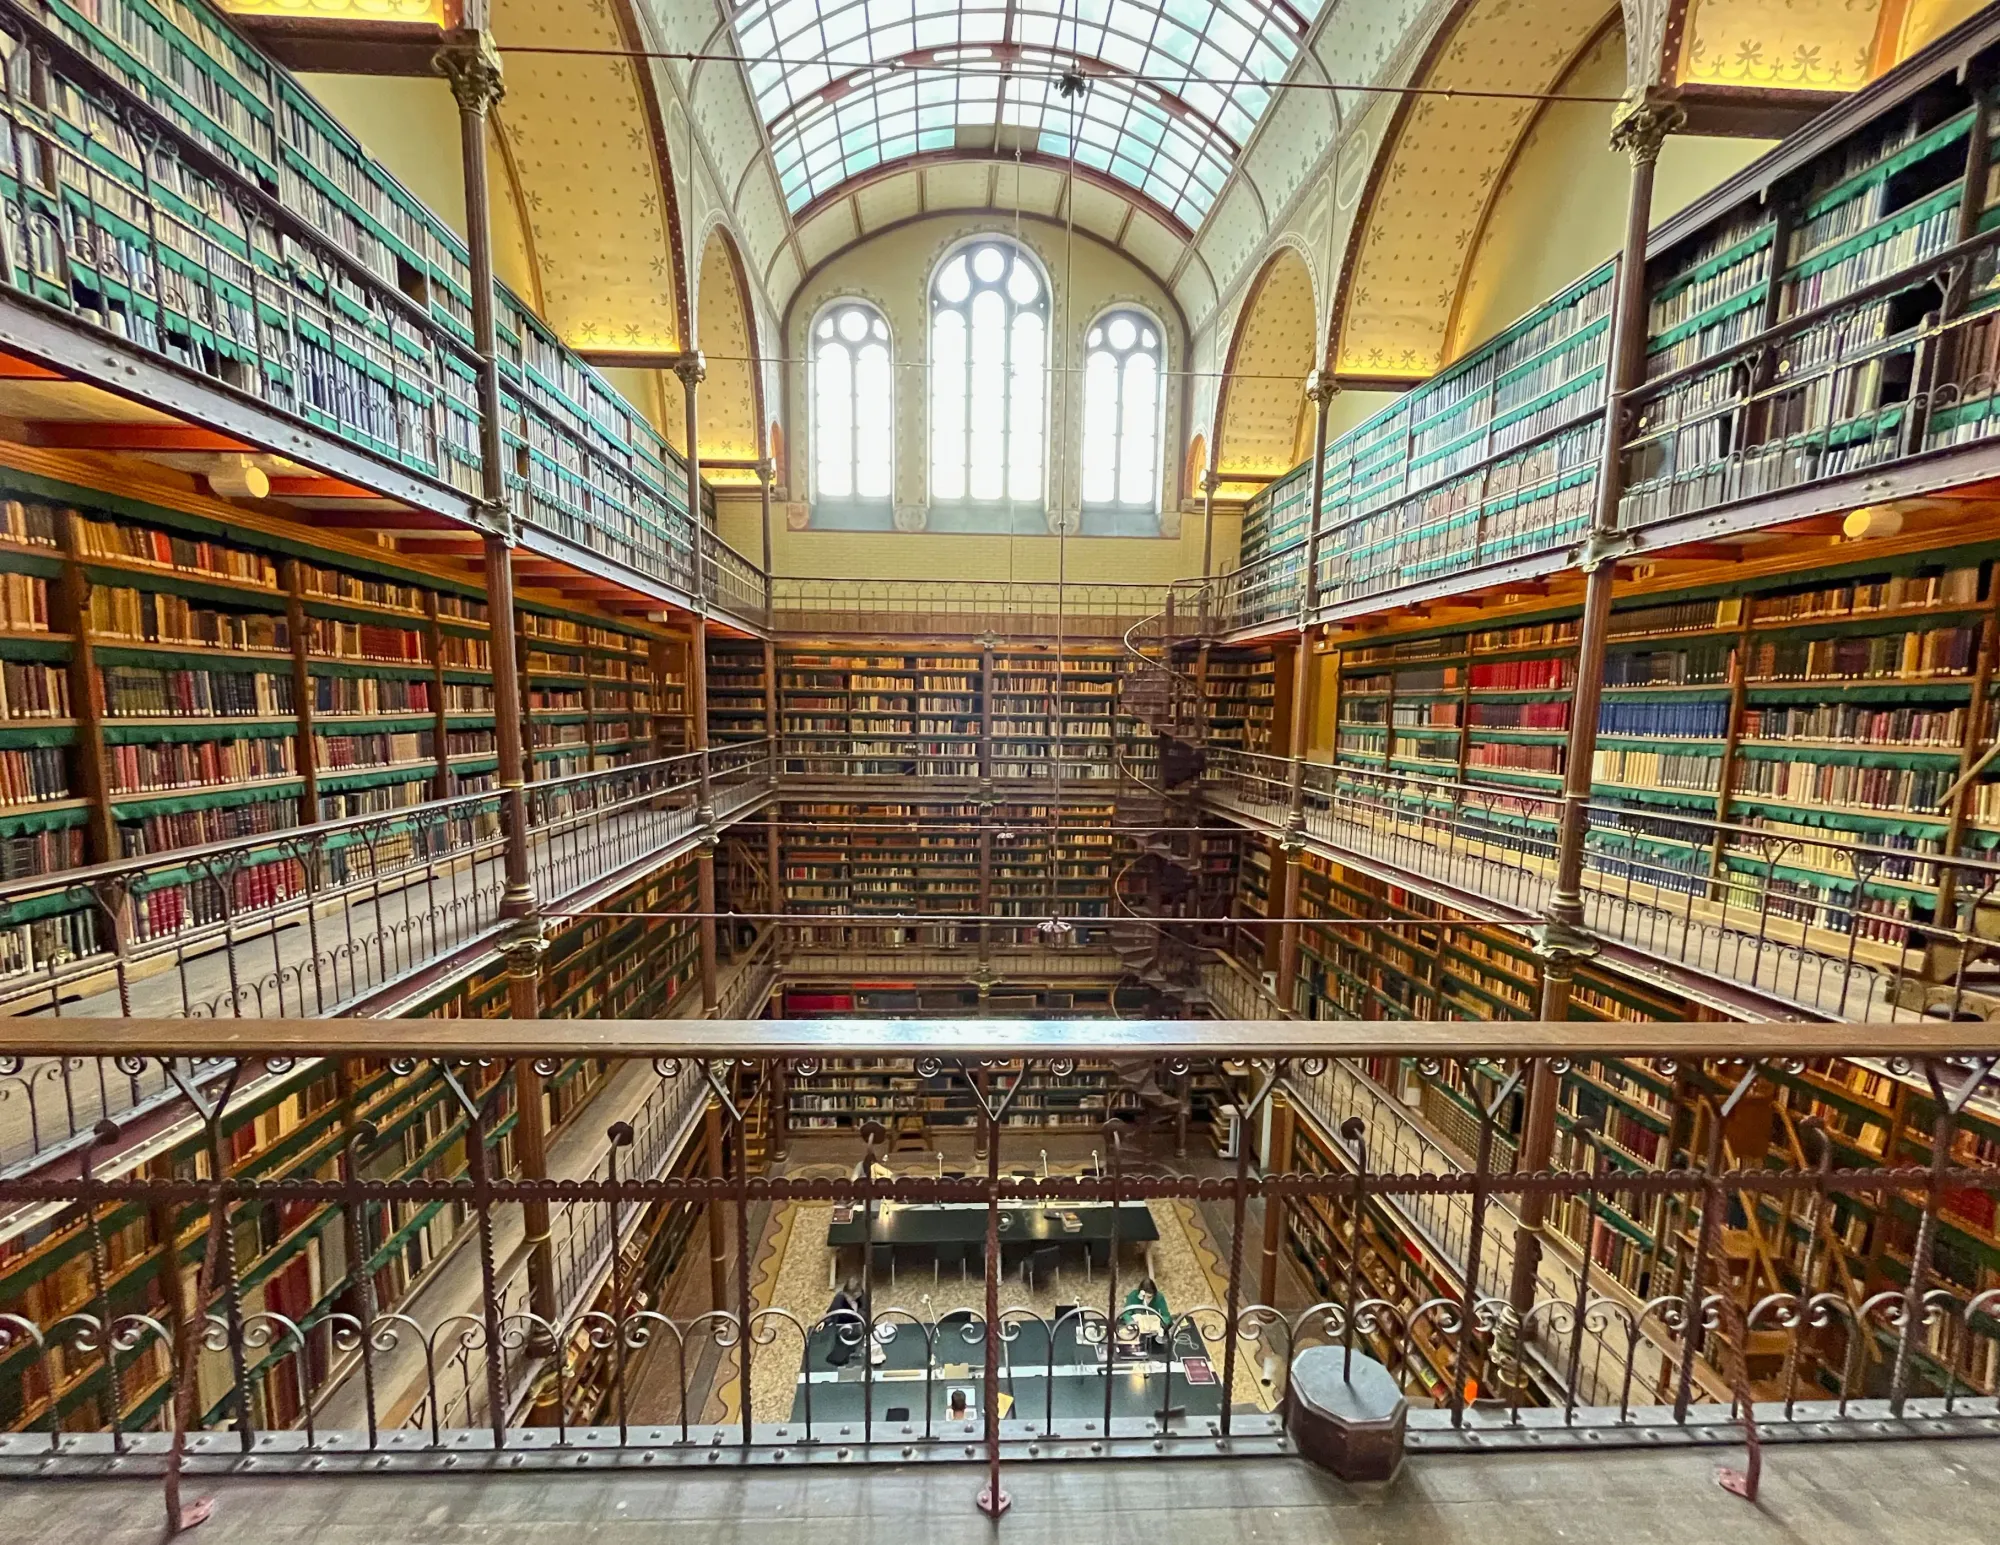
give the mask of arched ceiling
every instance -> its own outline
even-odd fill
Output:
[[[1245,498],[1263,486],[1262,482],[1232,483],[1231,473],[1278,474],[1297,464],[1305,378],[1315,364],[1316,308],[1311,272],[1300,253],[1290,246],[1278,248],[1254,282],[1233,337],[1218,412],[1215,465],[1222,481],[1219,498]]]
[[[1189,232],[1200,225],[1301,47],[1321,0],[872,0],[747,0],[731,16],[788,209],[797,212],[880,166],[921,155],[1010,152],[1076,162],[1132,189]]]
[[[1336,308],[1334,365],[1340,375],[1419,380],[1441,367],[1451,309],[1489,197],[1536,111],[1536,103],[1516,97],[1427,95],[1406,99],[1376,166],[1352,246]],[[1469,91],[1545,92],[1555,87],[1585,44],[1617,13],[1602,0],[1471,0],[1454,26],[1435,43],[1419,83],[1428,87]]]
[[[758,348],[739,257],[727,232],[717,226],[706,239],[698,275],[696,341],[707,362],[707,377],[699,392],[701,452],[704,462],[757,460],[761,409],[757,373],[752,364]],[[756,484],[754,472],[717,467],[707,474],[716,484]]]
[[[638,39],[620,0],[492,0],[492,31],[503,53],[507,94],[495,114],[516,177],[547,320],[572,347],[588,350],[674,350],[686,332],[675,280],[679,242],[671,186],[664,181],[665,149],[650,83],[640,66],[625,58],[523,52],[537,46],[625,51]]]

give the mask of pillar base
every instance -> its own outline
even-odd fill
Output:
[[[1333,1345],[1306,1349],[1294,1361],[1283,1407],[1284,1423],[1301,1456],[1349,1483],[1380,1483],[1393,1481],[1401,1470],[1409,1404],[1386,1368],[1372,1357]]]

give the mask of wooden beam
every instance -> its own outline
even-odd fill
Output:
[[[432,62],[444,41],[445,29],[432,22],[405,22],[355,18],[260,15],[231,15],[231,23],[293,70],[308,72],[437,78]]]
[[[1683,134],[1713,137],[1782,139],[1792,135],[1822,113],[1846,99],[1846,92],[1690,83],[1679,87],[1678,100],[1687,116]]]
[[[339,479],[309,475],[275,476],[270,479],[272,498],[323,498],[364,499],[388,506],[389,502],[372,490]],[[451,526],[448,518],[429,513],[409,512],[404,516],[401,506],[390,506],[380,513],[371,513],[362,518],[379,521],[387,517]],[[322,512],[314,515],[315,523],[339,526],[352,524],[352,520],[338,512]]]
[[[257,448],[241,440],[210,429],[181,424],[55,421],[39,420],[30,426],[38,442],[49,447],[74,450],[176,453],[255,453]]]
[[[65,379],[60,373],[37,364],[5,355],[0,355],[0,380],[37,380],[57,381]]]

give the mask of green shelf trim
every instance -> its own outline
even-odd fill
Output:
[[[26,836],[45,831],[71,828],[86,825],[90,812],[81,808],[37,810],[32,807],[26,807],[0,815],[0,837]]]
[[[1953,181],[1917,203],[1886,217],[1858,233],[1786,270],[1781,277],[1788,282],[1805,278],[1834,266],[1854,255],[1922,223],[1935,213],[1957,207],[1961,199],[1961,178]]]
[[[1873,767],[1902,768],[1912,759],[1959,761],[1961,754],[1958,749],[1919,748],[1871,749],[1859,747],[1854,749],[1788,748],[1785,743],[1744,740],[1738,746],[1738,755],[1751,760],[1810,763],[1816,765],[1850,765]]]
[[[113,798],[114,815],[121,821],[139,821],[150,817],[254,803],[267,800],[294,800],[303,792],[303,779],[289,779],[255,786],[218,790],[186,792],[169,796],[128,800],[122,796]]]
[[[1496,768],[1478,765],[1468,765],[1464,772],[1466,781],[1475,785],[1486,783],[1519,784],[1543,791],[1562,782],[1562,774],[1540,773],[1528,770]]]
[[[361,603],[346,603],[338,598],[309,595],[303,597],[306,615],[373,626],[400,627],[406,631],[427,632],[429,620],[423,615],[373,608]]]
[[[1535,354],[1519,362],[1496,376],[1494,386],[1496,391],[1536,369],[1545,360],[1586,343],[1609,331],[1610,318],[1609,313],[1551,343]]]
[[[110,721],[103,726],[103,740],[108,745],[133,745],[237,740],[242,739],[285,739],[296,735],[298,726],[295,720],[247,718],[223,724],[191,724],[172,721],[150,722]]]
[[[416,711],[409,715],[398,718],[389,717],[360,720],[315,720],[314,733],[324,736],[389,733],[410,733],[434,726],[434,715],[427,711]]]
[[[338,676],[363,679],[385,675],[429,680],[435,668],[428,662],[406,661],[357,661],[312,659],[309,670],[316,676]],[[491,676],[485,673],[466,673],[476,680],[490,682]]]
[[[1898,703],[1963,701],[1970,693],[1970,680],[1902,683],[1891,680],[1839,681],[1797,686],[1751,683],[1746,685],[1746,701],[1753,706],[1824,702],[1829,693],[1878,695]]]
[[[68,724],[57,725],[30,721],[11,721],[0,724],[0,746],[42,748],[68,746],[75,741],[75,727]]]
[[[1718,322],[1738,313],[1760,305],[1764,302],[1770,283],[1768,278],[1748,289],[1711,305],[1682,322],[1649,339],[1647,349],[1648,354],[1658,353]]]
[[[1761,248],[1770,244],[1775,234],[1775,224],[1767,224],[1655,290],[1649,298],[1650,304],[1656,304],[1701,281],[1720,273]]]
[[[318,773],[318,787],[322,793],[347,791],[436,778],[436,761],[393,768],[346,769]]]
[[[60,578],[64,560],[53,550],[35,551],[8,546],[0,549],[0,572],[22,573],[46,579]]]
[[[1914,838],[1936,838],[1945,829],[1946,821],[1897,814],[1869,815],[1802,808],[1745,794],[1732,795],[1732,809],[1740,812],[1746,809],[1779,817],[1788,821],[1833,832],[1852,831],[1889,834]]]
[[[1615,799],[1672,808],[1697,810],[1705,814],[1712,814],[1717,794],[1669,789],[1653,789],[1601,783],[1593,787],[1593,799]]]
[[[1977,109],[1968,107],[1938,127],[1882,160],[1836,184],[1807,203],[1802,212],[1802,221],[1809,221],[1851,199],[1857,194],[1881,183],[1905,168],[1915,164],[1967,134],[1975,119]]]
[[[199,667],[191,662],[209,661],[209,668],[237,672],[288,674],[292,663],[290,652],[245,658],[211,653],[220,646],[163,641],[101,642],[94,645],[94,655],[101,662],[123,665],[139,665],[165,670],[185,670]]]
[[[8,659],[64,662],[69,659],[73,646],[68,640],[46,639],[31,636],[11,635],[0,637],[0,658]]]

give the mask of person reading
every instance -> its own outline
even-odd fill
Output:
[[[1171,1313],[1164,1297],[1151,1277],[1147,1275],[1126,1297],[1124,1319],[1138,1337],[1140,1346],[1149,1353],[1156,1354],[1163,1352],[1166,1346],[1166,1328],[1171,1322]]]

